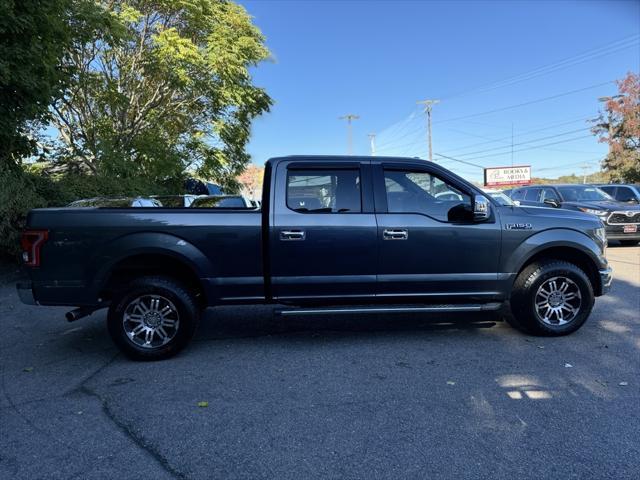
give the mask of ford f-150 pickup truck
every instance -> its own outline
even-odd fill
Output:
[[[282,306],[278,313],[302,315],[360,312],[400,312],[495,311],[520,330],[539,335],[563,335],[576,331],[588,318],[596,297],[608,292],[612,275],[605,256],[606,242],[603,224],[596,216],[579,212],[504,205],[487,196],[480,189],[437,164],[417,159],[386,157],[293,156],[270,159],[266,164],[261,208],[79,208],[37,209],[30,212],[22,239],[23,256],[31,282],[18,284],[19,295],[26,304],[77,306],[66,317],[72,321],[108,306],[107,329],[120,350],[135,359],[161,359],[176,353],[190,341],[202,310],[212,305],[274,303]]]

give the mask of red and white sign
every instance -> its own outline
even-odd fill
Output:
[[[484,182],[485,186],[527,185],[531,183],[531,165],[520,165],[522,166],[499,167],[484,168]]]

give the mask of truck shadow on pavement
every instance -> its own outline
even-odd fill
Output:
[[[206,341],[227,339],[293,335],[314,338],[321,334],[325,335],[329,333],[333,336],[364,336],[368,334],[389,332],[406,333],[450,331],[469,331],[492,328],[503,319],[497,312],[452,313],[410,313],[325,315],[303,316],[281,316],[275,313],[277,307],[267,306],[237,307],[239,306],[210,308],[204,314],[199,329],[193,341]]]

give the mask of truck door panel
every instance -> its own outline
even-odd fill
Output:
[[[274,189],[272,226],[270,231],[271,281],[273,297],[280,300],[330,298],[353,298],[374,296],[376,287],[377,229],[372,197],[370,180],[366,182],[360,164],[330,163],[314,164],[281,162],[277,168]]]
[[[376,164],[376,202],[379,252],[378,263],[378,297],[410,297],[423,298],[443,296],[469,296],[483,298],[500,298],[497,270],[499,258],[501,229],[495,213],[493,220],[481,223],[475,223],[455,213],[471,211],[471,193],[421,166],[412,166],[394,164],[382,166]]]

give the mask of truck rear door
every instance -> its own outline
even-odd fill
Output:
[[[276,165],[272,186],[269,243],[272,298],[279,300],[348,298],[353,299],[375,296],[377,257],[377,228],[374,210],[370,164],[368,160],[354,162],[299,160],[281,161]]]

